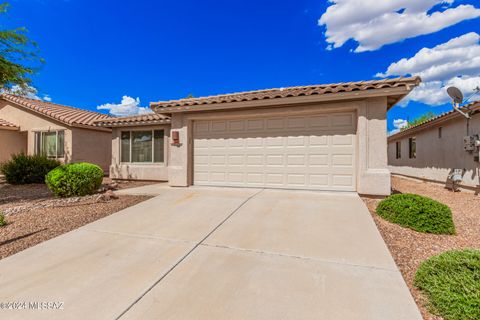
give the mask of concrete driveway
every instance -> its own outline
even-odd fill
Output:
[[[157,197],[0,261],[0,307],[0,318],[7,319],[268,319],[326,319],[411,320],[422,318],[370,215],[358,195],[301,191],[213,188],[172,189],[164,186],[157,188]],[[57,302],[42,311],[35,302]],[[16,306],[5,306],[5,302],[15,302]]]

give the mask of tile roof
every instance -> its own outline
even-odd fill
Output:
[[[407,135],[411,133],[416,132],[431,125],[438,123],[450,118],[464,117],[460,113],[453,109],[452,110],[440,114],[416,125],[403,130],[388,137],[388,140],[396,139],[396,138]],[[480,101],[475,101],[473,102],[461,107],[460,109],[465,112],[476,112],[474,113],[480,112]]]
[[[28,98],[18,96],[9,94],[2,94],[0,98],[35,112],[56,120],[64,124],[72,126],[87,126],[94,127],[96,126],[95,121],[98,120],[111,118],[108,115],[76,108]]]
[[[152,113],[148,113],[150,114],[145,114],[136,116],[126,117],[121,117],[105,119],[97,120],[96,124],[103,127],[131,126],[139,125],[160,124],[169,124],[171,121],[170,117],[160,114]]]
[[[214,104],[249,101],[256,100],[270,99],[305,96],[334,94],[358,91],[365,91],[379,89],[390,88],[405,87],[411,90],[421,82],[420,77],[411,77],[407,78],[401,78],[353,82],[330,84],[302,86],[252,91],[195,98],[188,98],[177,100],[164,101],[151,103],[151,108],[161,112],[160,109],[170,107],[183,107]]]
[[[9,122],[5,120],[0,118],[0,129],[10,129],[15,130],[19,128],[18,126]]]

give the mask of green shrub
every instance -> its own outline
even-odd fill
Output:
[[[480,319],[480,250],[467,249],[462,251],[450,251],[431,258],[422,263],[416,273],[414,283],[429,299],[429,307],[433,313],[441,316],[446,320],[476,320]]]
[[[1,211],[0,214],[0,227],[2,227],[6,225],[7,223],[5,219],[5,217],[3,213]]]
[[[380,202],[376,211],[378,215],[389,221],[420,232],[438,234],[455,234],[455,229],[450,208],[447,206],[429,198],[412,194],[397,194],[388,197]]]
[[[43,183],[45,182],[45,177],[48,172],[60,165],[58,161],[50,159],[41,155],[32,155],[18,154],[12,156],[12,159],[0,165],[0,170],[5,176],[6,182],[10,184],[20,184]]]
[[[54,194],[61,197],[82,196],[93,194],[100,186],[102,182],[104,174],[102,169],[96,165],[88,163],[74,163],[60,166],[48,173],[46,180],[47,185]]]

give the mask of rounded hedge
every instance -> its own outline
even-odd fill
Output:
[[[449,207],[432,199],[418,195],[412,194],[397,194],[388,197],[380,202],[376,211],[378,215],[391,222],[420,232],[436,234],[455,234],[455,227],[452,218],[452,214]]]
[[[5,175],[5,180],[10,184],[22,184],[45,183],[45,175],[53,169],[61,165],[58,161],[50,159],[42,155],[34,155],[16,154],[8,161],[0,165],[0,172]]]
[[[416,273],[414,281],[415,286],[421,290],[428,298],[431,311],[436,314],[441,316],[446,320],[476,320],[480,319],[480,250],[470,249],[449,251],[430,258],[422,263]]]
[[[74,163],[60,166],[49,172],[46,177],[46,183],[50,190],[56,195],[62,197],[83,196],[95,193],[101,185],[104,174],[103,170],[99,166],[89,163]]]

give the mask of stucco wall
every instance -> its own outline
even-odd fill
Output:
[[[56,121],[40,115],[39,114],[20,107],[17,107],[3,100],[0,100],[0,118],[19,126],[21,132],[27,132],[28,141],[27,144],[27,154],[34,154],[34,131],[65,130],[65,159],[59,159],[62,160],[69,161],[71,157],[71,132],[68,127]]]
[[[154,125],[152,126],[136,126],[118,128],[114,128],[110,137],[111,151],[110,177],[116,179],[152,180],[155,181],[168,181],[168,166],[170,162],[169,151],[170,125]],[[120,137],[122,131],[132,131],[134,130],[164,130],[165,134],[164,139],[165,150],[164,148],[165,161],[163,164],[155,163],[147,163],[143,164],[137,163],[122,163],[120,155]]]
[[[26,152],[27,144],[27,137],[25,132],[20,132],[16,130],[10,130],[0,129],[0,163],[4,162],[9,160],[13,154],[24,153]]]
[[[168,175],[170,186],[190,186],[193,182],[192,161],[192,125],[195,120],[217,119],[221,117],[227,118],[232,117],[251,117],[257,115],[271,115],[276,114],[285,116],[326,112],[356,111],[358,116],[357,121],[357,191],[362,194],[385,195],[390,194],[390,173],[387,167],[386,113],[387,109],[387,98],[376,98],[361,101],[310,105],[296,105],[264,109],[255,109],[231,111],[176,113],[172,114],[172,130],[179,131],[180,139],[180,145],[171,147],[170,164],[168,168]]]
[[[111,161],[111,132],[84,129],[80,128],[72,128],[72,155],[71,162],[90,162],[98,165],[106,172],[108,172]]]
[[[471,187],[477,187],[480,183],[479,173],[480,167],[479,163],[474,161],[474,154],[464,151],[463,146],[463,139],[467,134],[467,121],[464,117],[459,117],[450,121],[444,122],[416,133],[413,133],[398,139],[390,139],[388,146],[388,158],[391,171],[394,173],[431,180],[443,183],[447,183],[447,178],[453,169],[465,169],[462,184]],[[469,134],[480,134],[480,115],[474,115],[470,122]],[[408,141],[410,137],[416,137],[416,159],[409,159],[409,149]],[[396,141],[401,141],[401,147],[402,153],[400,159],[396,159]],[[442,127],[442,138],[438,136],[439,127]]]
[[[20,132],[24,132],[28,138],[26,150],[28,154],[34,154],[35,146],[35,131],[45,131],[64,130],[65,134],[65,157],[58,160],[65,163],[85,161],[97,164],[103,168],[107,173],[111,162],[111,132],[106,130],[102,131],[67,126],[55,120],[0,99],[0,118],[10,122],[20,127]]]

